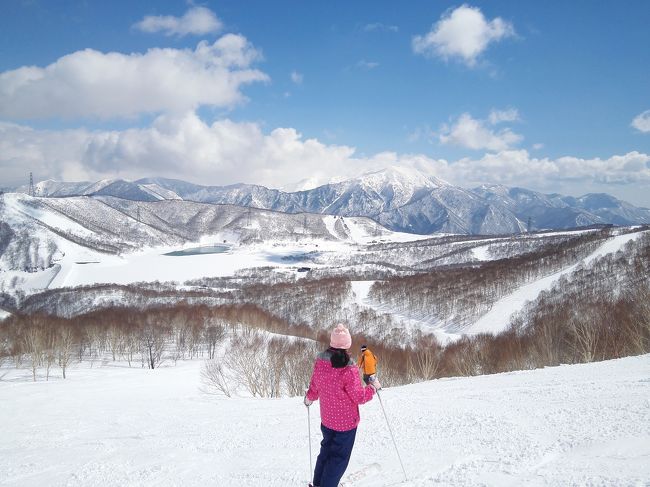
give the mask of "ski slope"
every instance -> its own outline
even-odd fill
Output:
[[[153,370],[97,362],[94,368],[70,369],[66,380],[56,377],[31,383],[28,370],[0,369],[0,444],[0,486],[209,486],[306,486],[309,475],[307,414],[301,398],[266,399],[213,397],[200,393],[199,360]],[[351,461],[342,484],[348,487],[482,486],[646,485],[650,484],[650,355],[597,363],[468,378],[451,378],[383,390],[382,400],[394,431],[409,480],[405,481],[377,398],[361,407],[362,419]],[[315,456],[320,434],[318,406],[311,407],[312,444]]]
[[[506,330],[510,323],[510,317],[524,307],[527,302],[535,300],[541,292],[550,289],[562,276],[569,275],[580,265],[587,266],[596,259],[608,254],[614,253],[623,248],[626,243],[641,236],[642,232],[620,235],[607,240],[592,253],[580,262],[571,266],[520,287],[515,291],[497,301],[490,310],[472,325],[463,331],[467,334],[489,333],[497,334]]]
[[[393,307],[389,305],[378,303],[370,298],[369,295],[372,285],[377,281],[349,281],[354,295],[354,301],[359,307],[371,309],[380,314],[388,314],[395,322],[400,324],[400,327],[409,332],[420,331],[433,334],[441,345],[445,345],[460,339],[462,335],[455,333],[449,333],[444,328],[444,323],[432,315],[425,315],[415,316],[412,314],[408,315],[399,311]]]

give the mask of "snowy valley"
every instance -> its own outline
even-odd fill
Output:
[[[300,400],[317,350],[323,347],[333,322],[348,322],[356,345],[367,342],[381,358],[382,399],[394,426],[409,478],[404,479],[377,400],[363,407],[358,447],[342,486],[513,485],[645,485],[649,479],[650,409],[648,402],[650,231],[646,226],[602,227],[497,235],[414,234],[394,232],[368,218],[270,211],[248,207],[168,199],[136,202],[111,196],[40,198],[9,192],[0,197],[0,409],[3,425],[0,485],[278,485],[306,485],[309,476],[305,409]],[[318,425],[317,408],[312,408],[311,427],[315,446]],[[247,365],[266,372],[252,376]],[[377,453],[370,457],[361,454],[365,448]]]

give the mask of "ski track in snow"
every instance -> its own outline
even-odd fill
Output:
[[[152,371],[108,362],[91,368],[70,368],[67,380],[59,379],[59,369],[49,381],[30,382],[28,369],[0,369],[8,373],[0,383],[0,486],[140,486],[148,485],[305,487],[310,478],[306,411],[301,398],[264,399],[240,398],[227,399],[201,394],[199,376],[200,360]],[[377,398],[360,407],[362,418],[350,464],[341,484],[347,487],[495,486],[650,485],[650,355],[605,362],[468,378],[451,378],[383,390],[382,398],[409,480],[405,480]],[[320,442],[318,402],[311,409],[313,462]]]
[[[380,314],[386,314],[391,315],[392,319],[397,323],[402,323],[407,331],[418,330],[427,333],[433,333],[438,341],[443,345],[458,340],[462,335],[446,332],[443,328],[443,323],[431,316],[423,315],[404,314],[387,305],[378,304],[369,297],[370,288],[375,281],[350,281],[355,298],[355,302],[361,307],[369,308]]]
[[[598,258],[608,254],[617,252],[628,242],[639,237],[643,232],[620,235],[607,240],[592,253],[580,262],[555,273],[519,287],[517,290],[497,301],[490,310],[472,325],[462,331],[467,334],[489,333],[498,334],[508,328],[512,314],[521,310],[527,302],[535,300],[541,292],[550,289],[562,276],[567,275],[574,271],[581,263],[586,266]]]

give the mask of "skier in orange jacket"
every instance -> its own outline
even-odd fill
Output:
[[[363,375],[363,380],[367,385],[371,381],[371,377],[376,374],[377,359],[373,352],[365,345],[361,345],[361,354],[359,357],[357,365],[362,371]]]

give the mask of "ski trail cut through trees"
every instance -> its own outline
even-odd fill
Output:
[[[562,276],[570,274],[580,265],[587,266],[599,257],[618,251],[628,242],[638,238],[644,231],[630,234],[620,235],[607,240],[592,253],[581,261],[560,271],[522,286],[512,293],[500,299],[492,306],[491,310],[484,315],[472,325],[465,330],[467,334],[491,333],[495,335],[504,331],[508,328],[511,316],[522,309],[527,302],[535,300],[541,292],[550,289]]]

